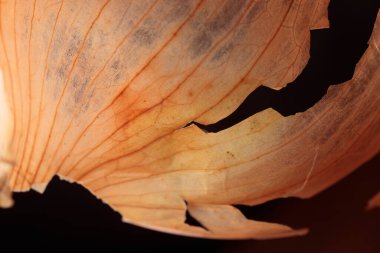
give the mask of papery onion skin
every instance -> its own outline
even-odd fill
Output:
[[[232,204],[254,205],[276,198],[295,196],[305,198],[315,194],[336,182],[380,151],[380,95],[379,19],[376,24],[367,50],[357,67],[352,80],[330,89],[323,99],[307,111],[285,118],[272,109],[263,111],[226,130],[216,133],[205,133],[196,126],[182,127],[193,121],[205,124],[213,123],[232,113],[250,92],[262,84],[279,89],[295,79],[303,69],[309,58],[310,29],[327,28],[327,0],[259,1],[96,1],[47,1],[0,2],[0,61],[4,76],[5,92],[13,119],[6,120],[12,131],[0,146],[10,146],[9,156],[15,162],[8,179],[12,191],[37,190],[41,193],[54,175],[79,183],[122,215],[124,221],[162,231],[206,238],[272,238],[306,234],[306,229],[295,230],[283,225],[246,219]],[[207,229],[185,224],[186,210]]]

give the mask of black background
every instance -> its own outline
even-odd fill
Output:
[[[62,250],[71,252],[78,248],[90,252],[98,251],[105,252],[152,252],[157,251],[194,252],[206,250],[212,252],[359,252],[367,253],[380,252],[380,209],[368,211],[364,210],[368,200],[380,190],[380,154],[353,173],[327,190],[308,200],[301,200],[293,198],[276,200],[254,207],[239,207],[248,218],[282,223],[296,228],[307,227],[311,230],[307,236],[263,241],[252,240],[238,241],[212,240],[181,237],[148,230],[120,222],[121,217],[99,201],[81,186],[61,181],[55,177],[43,195],[33,192],[14,194],[16,204],[12,209],[0,210],[0,253],[3,245],[12,246],[13,250],[24,248],[29,251],[39,250],[53,252]],[[202,127],[209,131],[220,131],[265,108],[272,107],[285,116],[306,110],[322,97],[329,86],[349,80],[352,76],[355,65],[365,50],[380,2],[376,0],[332,0],[329,9],[330,29],[312,31],[311,58],[303,73],[292,84],[278,92],[262,87],[251,94],[237,111],[216,124]]]

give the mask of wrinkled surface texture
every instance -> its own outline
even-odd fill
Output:
[[[15,164],[8,176],[10,188],[14,191],[37,190],[42,192],[52,177],[57,174],[63,178],[80,183],[122,215],[125,221],[142,226],[168,232],[210,238],[269,238],[303,234],[306,230],[293,230],[287,226],[247,219],[233,204],[255,205],[276,198],[292,196],[309,197],[337,181],[377,153],[380,148],[380,59],[379,55],[380,27],[377,23],[368,49],[358,65],[352,80],[330,89],[325,97],[308,111],[284,118],[272,109],[263,111],[230,128],[217,133],[205,133],[194,125],[183,127],[191,121],[207,124],[213,123],[232,113],[250,93],[261,84],[279,89],[296,78],[308,61],[310,30],[328,27],[327,12],[328,0],[272,0],[180,1],[150,0],[128,1],[115,0],[15,1],[0,1],[0,58],[4,81],[4,93],[13,116],[6,121],[11,130],[2,141],[2,166]],[[185,224],[186,210],[205,228]]]

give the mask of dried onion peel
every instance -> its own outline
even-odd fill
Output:
[[[284,117],[270,108],[252,116],[240,123],[218,133],[205,133],[194,125],[183,127],[192,120],[204,124],[211,124],[229,115],[240,105],[246,96],[261,84],[278,89],[295,79],[303,69],[309,58],[310,30],[328,27],[327,12],[328,0],[258,1],[233,0],[221,1],[172,0],[110,1],[44,1],[0,1],[0,61],[4,79],[0,92],[0,160],[0,206],[11,206],[10,191],[26,191],[32,188],[42,193],[54,175],[79,183],[122,215],[124,221],[157,230],[185,235],[210,238],[271,238],[305,234],[306,229],[294,230],[285,225],[249,220],[232,204],[255,205],[273,199],[292,196],[307,198],[321,191],[349,173],[380,151],[380,59],[379,55],[380,25],[377,20],[368,49],[357,66],[352,80],[330,89],[325,97],[306,112]],[[185,224],[186,210],[205,228]]]

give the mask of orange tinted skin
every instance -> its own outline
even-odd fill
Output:
[[[248,220],[231,204],[258,204],[275,198],[292,196],[309,197],[337,181],[380,150],[379,81],[378,33],[373,36],[369,48],[363,57],[351,81],[331,89],[325,97],[308,111],[285,118],[271,109],[261,112],[226,130],[216,133],[205,133],[194,125],[183,128],[188,122],[213,123],[233,112],[249,93],[262,84],[278,89],[295,79],[308,61],[310,29],[328,26],[326,0],[314,1],[195,1],[43,1],[9,2],[0,2],[0,60],[13,123],[11,143],[15,165],[9,176],[9,184],[15,192],[33,188],[41,192],[54,175],[80,183],[122,215],[127,222],[167,232],[209,238],[270,238],[304,234],[306,230],[294,230],[284,225]],[[184,223],[186,210],[208,230]]]

